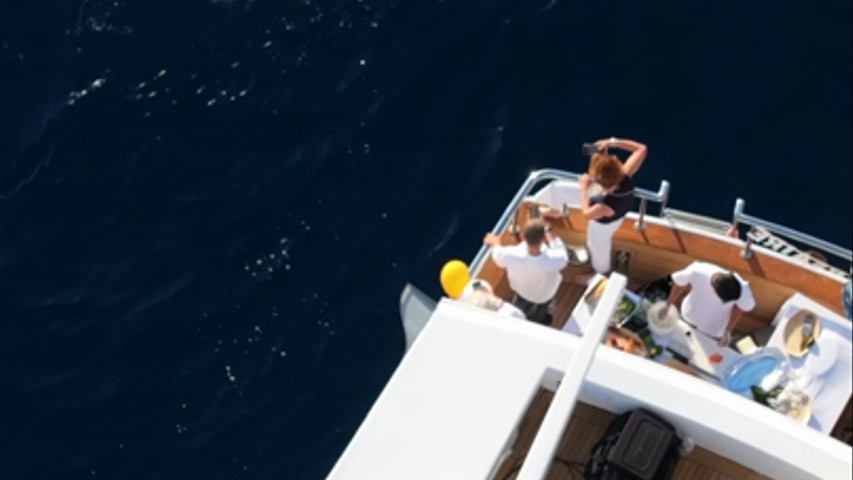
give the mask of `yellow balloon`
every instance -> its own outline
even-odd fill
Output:
[[[465,263],[459,260],[451,260],[445,264],[441,271],[440,280],[442,286],[446,294],[451,298],[458,299],[462,294],[464,289],[470,280],[468,267]]]

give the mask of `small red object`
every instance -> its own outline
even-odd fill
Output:
[[[715,353],[709,357],[709,361],[712,363],[718,363],[722,362],[724,357],[720,354],[719,353]]]

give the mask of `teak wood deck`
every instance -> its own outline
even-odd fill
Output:
[[[589,458],[592,448],[614,417],[612,413],[582,403],[578,403],[546,477],[547,480],[569,480],[582,479],[583,466]],[[689,455],[681,458],[673,476],[673,480],[764,480],[768,478],[697,446]],[[543,389],[537,395],[519,428],[518,436],[512,448],[512,452],[504,461],[493,478],[497,480],[511,480],[515,479],[550,403],[554,393]]]

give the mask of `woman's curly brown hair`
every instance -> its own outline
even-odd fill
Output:
[[[622,163],[617,156],[600,153],[592,155],[589,173],[593,180],[604,188],[609,189],[619,184],[623,179],[625,175],[622,169]]]

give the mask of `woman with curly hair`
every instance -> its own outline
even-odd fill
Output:
[[[632,178],[642,165],[647,155],[647,148],[644,144],[631,140],[612,138],[605,140],[600,140],[595,143],[598,152],[592,155],[588,174],[582,175],[579,180],[581,195],[581,210],[588,220],[587,245],[590,252],[592,266],[596,271],[603,274],[610,273],[611,267],[612,235],[619,229],[624,217],[633,206],[635,185]],[[624,163],[615,155],[608,153],[612,149],[618,149],[630,152],[630,156]],[[598,188],[593,192],[593,181]]]

